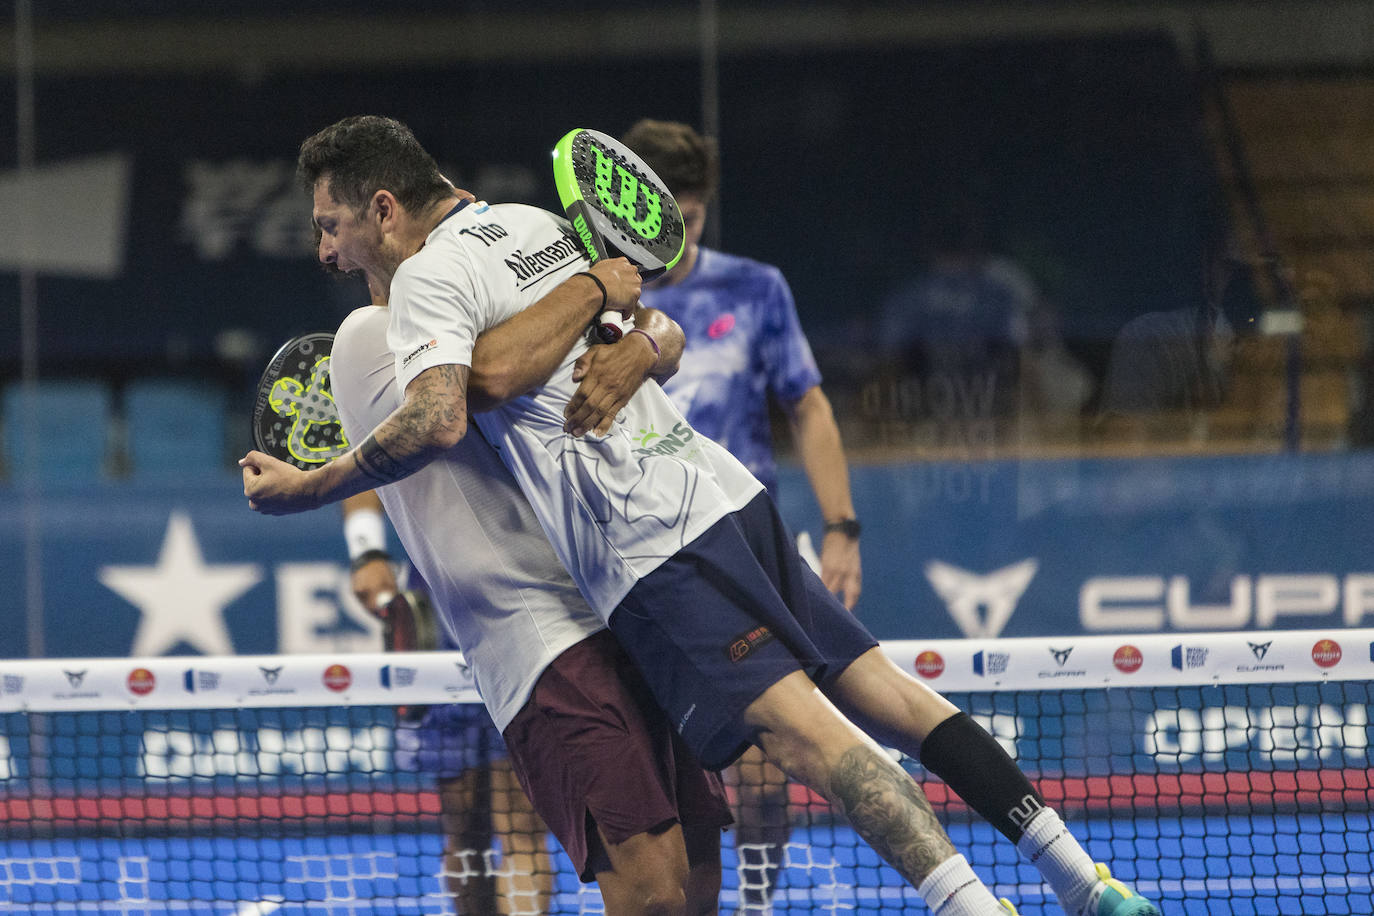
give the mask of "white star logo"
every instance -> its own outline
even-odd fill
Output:
[[[136,656],[162,656],[183,642],[208,655],[231,655],[235,653],[223,616],[223,608],[261,580],[261,568],[255,564],[205,564],[189,518],[184,512],[173,511],[155,566],[104,566],[97,575],[102,583],[139,608],[143,615],[129,654]]]
[[[1014,612],[1017,604],[1038,569],[1038,561],[1031,558],[982,576],[933,559],[925,566],[925,573],[935,590],[946,604],[951,616],[968,638],[997,638]],[[986,608],[985,618],[979,614],[980,608]]]

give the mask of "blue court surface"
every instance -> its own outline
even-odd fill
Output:
[[[401,833],[380,835],[346,834],[271,838],[231,837],[64,838],[33,840],[6,838],[0,848],[0,910],[22,914],[194,914],[208,916],[368,916],[452,913],[436,878],[441,843],[438,835]],[[1088,821],[1073,825],[1095,858],[1113,863],[1118,874],[1161,903],[1168,916],[1373,914],[1370,814],[1345,812],[1320,815]],[[819,827],[794,833],[774,914],[924,912],[923,904],[847,827]],[[1059,913],[1030,867],[1018,863],[1013,847],[983,823],[955,822],[949,834],[997,893],[1016,902],[1023,916]],[[555,913],[602,912],[599,896],[565,869],[559,876]],[[735,850],[726,846],[722,913],[733,911],[737,887]]]

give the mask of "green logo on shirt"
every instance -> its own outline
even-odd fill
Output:
[[[665,456],[677,454],[686,444],[695,438],[695,433],[686,422],[678,422],[670,433],[665,435],[657,433],[652,424],[646,429],[640,429],[637,435],[631,438],[642,447],[635,449],[636,454]]]

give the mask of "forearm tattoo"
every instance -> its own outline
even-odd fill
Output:
[[[355,453],[357,468],[362,474],[380,485],[389,484],[413,474],[438,455],[455,429],[460,433],[466,429],[465,372],[456,366],[440,366],[428,370],[417,379],[418,384],[407,391],[406,404],[360,444]],[[388,445],[384,447],[378,437],[382,432]]]
[[[373,434],[368,436],[358,448],[356,454],[357,467],[364,475],[382,485],[388,484],[407,476],[409,472],[404,469],[402,464],[386,451]]]
[[[923,793],[910,776],[895,763],[867,746],[859,745],[846,752],[831,774],[830,786],[832,794],[841,804],[848,819],[866,842],[916,887],[941,863],[956,853]]]

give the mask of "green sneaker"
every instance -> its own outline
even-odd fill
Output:
[[[1155,904],[1135,893],[1123,883],[1113,878],[1106,864],[1097,863],[1095,867],[1099,880],[1091,893],[1087,907],[1083,911],[1086,916],[1162,916],[1161,912]]]

